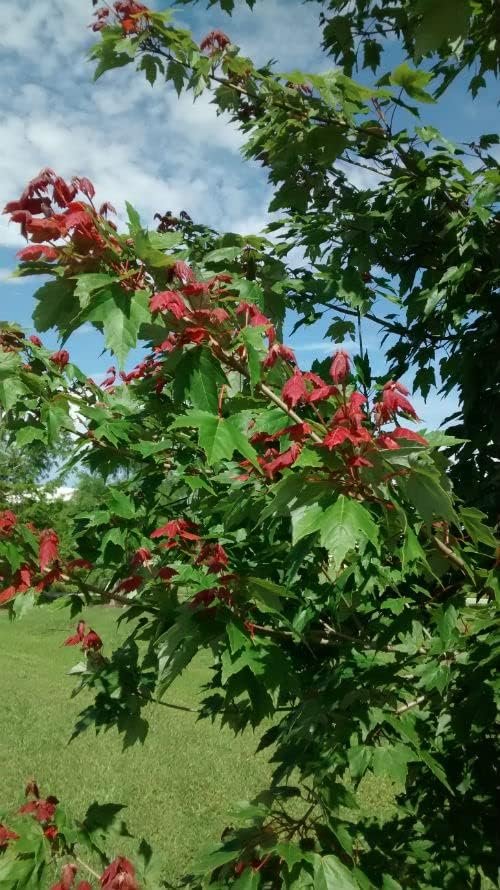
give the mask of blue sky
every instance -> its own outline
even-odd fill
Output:
[[[153,88],[131,69],[112,72],[93,85],[91,64],[86,61],[86,52],[95,38],[87,27],[92,10],[89,0],[3,0],[0,36],[1,94],[0,204],[18,197],[27,180],[47,165],[65,177],[86,175],[95,183],[100,201],[111,200],[121,215],[127,198],[148,222],[156,211],[185,209],[198,221],[244,234],[262,230],[268,218],[266,209],[270,194],[262,167],[243,161],[238,153],[243,140],[237,130],[217,117],[207,94],[194,103],[189,95],[178,100],[173,88],[158,84]],[[177,19],[193,28],[195,37],[200,38],[214,27],[221,27],[259,64],[276,57],[279,70],[326,70],[332,64],[320,51],[320,31],[316,23],[317,5],[293,0],[258,0],[253,14],[243,5],[230,18],[214,8],[207,11],[204,4],[178,12]],[[454,86],[438,107],[423,106],[424,120],[439,127],[450,139],[464,140],[497,129],[498,111],[492,90],[473,102],[462,81]],[[15,264],[15,251],[23,244],[16,227],[7,225],[6,217],[0,217],[0,319],[17,322],[32,332],[34,280],[15,284],[7,278]],[[87,325],[70,340],[71,358],[90,375],[102,373],[110,363],[109,355],[100,357],[100,336]],[[320,342],[325,324],[301,331],[293,339],[300,363],[308,367],[315,357],[326,357],[329,348]],[[444,403],[433,394],[426,405],[418,397],[414,400],[426,427],[435,426],[456,407],[453,396]],[[375,367],[381,369],[382,346],[376,328],[367,323],[364,337]],[[363,184],[364,171],[354,169],[353,180]],[[43,342],[56,346],[55,335],[48,333]],[[156,7],[168,5],[157,0]]]

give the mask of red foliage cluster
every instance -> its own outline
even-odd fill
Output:
[[[49,796],[45,798],[41,798],[38,786],[36,782],[33,780],[27,784],[25,791],[25,795],[28,799],[26,803],[19,809],[19,813],[33,816],[42,826],[44,833],[48,840],[54,841],[58,834],[58,830],[54,822],[58,800],[55,796]]]
[[[70,646],[81,645],[82,652],[95,651],[100,651],[103,645],[102,641],[98,634],[92,629],[87,627],[84,621],[80,621],[77,626],[75,634],[67,638],[64,642],[64,646]]]
[[[139,885],[136,878],[135,868],[129,860],[123,857],[119,856],[107,867],[101,876],[100,881],[102,890],[139,890]]]
[[[12,578],[12,583],[0,592],[0,605],[8,602],[16,596],[16,595],[24,593],[32,587],[32,572],[28,565],[23,565],[14,574]]]
[[[0,822],[0,851],[6,848],[10,841],[14,841],[19,839],[19,835],[12,831],[7,827]]]
[[[18,200],[7,203],[3,212],[10,214],[10,221],[20,223],[23,236],[30,239],[37,248],[29,247],[20,252],[20,258],[26,260],[41,259],[54,260],[59,258],[61,247],[56,248],[54,244],[42,246],[44,242],[52,242],[67,238],[71,234],[72,239],[84,249],[100,248],[104,247],[104,241],[95,224],[96,212],[92,204],[95,191],[93,184],[86,177],[73,177],[69,183],[49,168],[44,168],[27,186]],[[87,198],[90,204],[74,200],[79,192]]]
[[[40,533],[39,552],[39,557],[40,571],[45,572],[53,562],[58,560],[59,554],[59,541],[57,533],[52,529],[45,529]]]
[[[5,510],[7,511],[0,512],[0,533],[6,536],[10,535],[17,522],[17,518],[13,512],[9,510]]]
[[[211,56],[212,55],[217,52],[225,49],[225,47],[231,43],[230,39],[225,33],[218,29],[215,29],[208,33],[202,40],[200,44],[200,49],[203,51],[207,50]]]
[[[33,563],[22,565],[11,577],[9,585],[0,591],[0,605],[8,602],[20,593],[24,593],[31,588],[37,593],[41,593],[56,581],[60,580],[65,572],[67,576],[77,569],[89,569],[93,566],[85,559],[72,559],[65,565],[61,563],[59,552],[59,538],[53,528],[47,528],[40,531],[31,523],[26,523],[26,528],[39,539],[38,546],[38,564]],[[0,534],[12,534],[17,525],[17,517],[9,509],[0,514]],[[5,580],[0,576],[0,581]]]
[[[375,412],[378,423],[381,424],[395,420],[397,414],[401,413],[415,420],[419,420],[413,407],[406,397],[409,393],[408,389],[399,382],[395,381],[390,381],[383,386],[381,397],[375,407]]]
[[[110,13],[113,13],[116,24],[120,25],[126,34],[135,34],[143,31],[148,24],[151,12],[146,6],[133,0],[116,0],[112,7],[107,6],[97,9],[94,14],[96,21],[89,26],[95,32],[102,30],[109,22]]]
[[[57,351],[50,356],[50,360],[62,371],[68,363],[70,359],[69,354],[67,350],[62,349]]]
[[[182,519],[168,521],[165,525],[158,528],[151,533],[150,537],[153,539],[163,537],[169,538],[169,543],[164,546],[168,549],[178,546],[178,541],[187,541],[191,542],[200,540],[200,536],[197,533],[197,528],[193,522]]]
[[[51,887],[51,890],[72,890],[77,872],[77,866],[73,863],[68,863],[63,866],[61,872],[61,878],[59,882]],[[82,890],[82,882],[80,882],[76,890]]]
[[[133,566],[139,566],[150,561],[152,557],[151,551],[147,547],[142,547],[137,549],[133,556],[131,561]]]

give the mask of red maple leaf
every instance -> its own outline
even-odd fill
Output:
[[[70,203],[72,202],[76,194],[76,189],[74,185],[68,185],[63,178],[58,176],[53,183],[53,199],[59,207],[64,208]]]
[[[57,533],[52,529],[46,529],[42,531],[40,538],[39,555],[40,571],[45,572],[52,562],[58,559],[59,553],[58,551],[59,541]]]
[[[398,450],[400,446],[397,443],[389,434],[383,434],[378,437],[376,441],[378,445],[387,450]]]
[[[338,350],[335,354],[330,369],[330,374],[335,384],[344,383],[350,372],[350,358],[348,353],[344,350]]]
[[[96,651],[102,648],[103,645],[102,640],[98,634],[91,628],[85,636],[82,642],[82,647],[83,651],[87,651],[92,650]]]
[[[186,520],[180,519],[178,520],[171,520],[161,527],[152,532],[150,536],[152,539],[160,537],[167,537],[171,539],[178,537],[186,540],[195,541],[200,540],[200,536],[195,533],[196,525]]]
[[[95,195],[95,189],[93,184],[88,178],[84,177],[73,177],[71,181],[74,188],[84,194],[90,201]]]
[[[224,49],[231,42],[229,37],[225,33],[218,29],[216,29],[208,33],[202,40],[200,44],[200,49],[203,51],[207,50],[211,53]]]
[[[51,890],[71,890],[77,871],[77,867],[74,863],[69,863],[64,865],[61,872],[61,880],[56,884],[51,887]]]
[[[16,595],[17,591],[16,586],[10,585],[2,591],[0,591],[0,605],[4,604],[10,600]]]
[[[330,449],[330,450],[342,444],[346,441],[356,444],[357,440],[356,434],[346,427],[338,427],[328,432],[323,441],[323,445]]]
[[[272,326],[270,319],[266,317],[256,305],[248,302],[241,302],[236,309],[236,315],[244,315],[246,318],[246,324],[253,326],[266,326],[264,327]]]
[[[194,281],[195,277],[193,272],[190,267],[186,262],[182,261],[176,261],[173,265],[170,272],[171,277],[176,277],[180,280],[183,285],[187,285],[189,283]]]
[[[119,856],[107,867],[101,876],[100,881],[102,890],[139,890],[135,875],[135,869],[132,863],[126,858]]]
[[[158,576],[163,580],[168,581],[173,577],[179,573],[175,569],[168,567],[161,567],[158,572]]]
[[[85,622],[80,621],[77,626],[76,634],[69,637],[65,640],[63,645],[67,646],[71,646],[78,645],[83,642],[85,634]]]
[[[118,587],[118,591],[122,591],[127,593],[138,589],[138,588],[143,581],[143,578],[140,576],[130,576],[122,581]]]
[[[174,291],[164,291],[156,293],[151,299],[149,306],[151,312],[168,311],[178,320],[189,314],[188,308],[179,293]]]
[[[217,543],[207,542],[202,547],[196,561],[197,564],[205,564],[211,572],[217,573],[224,570],[228,564],[229,558],[223,547]]]
[[[396,381],[391,381],[384,386],[381,399],[375,406],[375,411],[379,422],[384,423],[394,418],[397,413],[403,413],[415,420],[419,420],[415,410],[407,398],[408,390],[403,385]]]
[[[294,443],[290,448],[280,454],[269,462],[260,464],[267,476],[272,479],[277,473],[288,467],[292,466],[300,454],[301,448],[299,444]]]
[[[68,351],[63,349],[55,352],[50,356],[50,360],[62,370],[68,363],[70,358]]]
[[[30,801],[22,806],[19,810],[19,814],[24,814],[33,815],[34,818],[41,823],[46,822],[50,822],[54,818],[58,801],[57,798],[51,796],[45,799]]]
[[[11,510],[7,510],[0,513],[0,532],[8,536],[17,523],[17,517]]]
[[[296,358],[292,349],[276,341],[270,348],[267,355],[262,364],[264,368],[270,368],[274,366],[279,357],[280,358],[293,364],[296,364]]]
[[[423,445],[429,445],[428,441],[417,432],[409,429],[400,427],[396,427],[395,429],[388,434],[391,438],[396,439],[405,439],[415,441]]]
[[[279,438],[286,435],[290,437],[292,441],[302,443],[307,436],[312,432],[311,426],[306,422],[302,422],[287,427],[274,434],[273,438]]]
[[[151,560],[152,556],[151,552],[147,547],[142,547],[137,549],[132,557],[131,564],[134,566],[138,566],[143,564]]]
[[[5,848],[11,840],[19,840],[19,835],[9,829],[4,825],[0,822],[0,849]]]
[[[339,394],[339,391],[336,386],[329,385],[324,382],[322,385],[315,388],[309,394],[307,400],[309,404],[315,403],[319,401],[323,401],[332,396],[335,396]]]
[[[296,370],[290,379],[285,384],[282,391],[282,398],[289,407],[294,407],[302,400],[307,400],[308,395],[304,378],[302,374],[299,370]]]
[[[63,234],[64,230],[60,219],[55,216],[41,219],[32,218],[26,222],[26,230],[31,236],[31,240],[35,243],[41,243],[48,240],[56,240]]]
[[[39,244],[37,245],[30,245],[17,252],[17,257],[23,261],[32,261],[37,260],[43,257],[45,259],[49,261],[57,259],[58,255],[57,249],[51,246],[43,244]]]

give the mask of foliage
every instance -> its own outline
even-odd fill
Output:
[[[303,371],[279,337],[284,311],[294,306],[307,322],[335,306],[334,339],[351,318],[375,317],[373,303],[384,296],[400,308],[379,323],[400,339],[388,350],[393,371],[418,364],[417,385],[425,389],[434,372],[438,345],[449,347],[440,365],[445,387],[459,386],[464,420],[480,409],[471,400],[471,366],[493,344],[498,168],[485,143],[476,150],[480,164],[471,172],[461,153],[428,128],[392,130],[392,110],[432,100],[428,87],[437,75],[404,62],[369,88],[342,72],[276,75],[268,68],[256,69],[221,30],[209,33],[199,46],[165,14],[119,0],[111,22],[108,6],[95,14],[97,75],[135,60],[152,83],[160,73],[178,89],[211,90],[220,110],[229,110],[249,136],[245,153],[266,163],[275,190],[271,209],[283,211],[279,241],[214,233],[165,213],[156,232],[148,231],[129,205],[127,233],[108,220],[113,208],[95,203],[94,185],[81,176],[68,182],[44,169],[6,209],[31,243],[20,254],[20,275],[45,274],[50,279],[39,291],[35,320],[39,330],[57,329],[62,348],[50,356],[41,343],[19,337],[0,354],[0,372],[12,395],[5,416],[17,439],[26,428],[48,445],[70,430],[75,463],[121,482],[103,490],[99,508],[77,515],[72,559],[62,559],[55,530],[31,528],[7,510],[0,516],[2,573],[9,583],[0,597],[14,611],[32,589],[45,590],[53,578],[69,577],[79,591],[70,597],[74,613],[94,601],[120,601],[135,622],[125,642],[109,656],[83,618],[67,643],[83,650],[77,689],[92,690],[93,702],[81,712],[75,731],[118,729],[126,745],[145,741],[148,725],[142,710],[163,694],[203,648],[213,657],[201,715],[240,731],[272,721],[259,746],[270,749],[275,771],[270,789],[235,812],[219,844],[200,856],[187,880],[194,886],[327,888],[474,887],[497,879],[498,647],[498,563],[495,538],[470,493],[474,473],[484,472],[479,500],[489,509],[495,488],[494,415],[487,404],[477,437],[471,424],[469,442],[413,429],[417,416],[405,387],[390,374],[373,379],[364,349],[352,362],[342,349],[312,371]],[[96,326],[121,370],[98,387],[72,364],[64,342],[83,322]],[[395,814],[383,825],[375,818],[346,819],[345,808],[356,805],[351,790],[368,773],[391,776],[402,788]],[[360,191],[348,180],[343,167],[361,157],[377,170],[378,186]],[[454,492],[444,448],[458,447],[452,474],[462,479],[466,449],[472,449],[473,470]],[[5,887],[18,887],[16,840],[7,839]],[[312,268],[288,269],[284,257],[298,243]],[[128,353],[140,340],[146,344],[145,358],[131,371],[123,370]],[[496,371],[493,362],[480,386],[493,388]],[[100,885],[137,887],[135,876],[117,882]]]

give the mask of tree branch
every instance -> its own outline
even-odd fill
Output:
[[[444,556],[458,568],[465,572],[468,570],[463,559],[459,556],[441,540],[432,534],[431,539],[433,544],[440,552]]]

